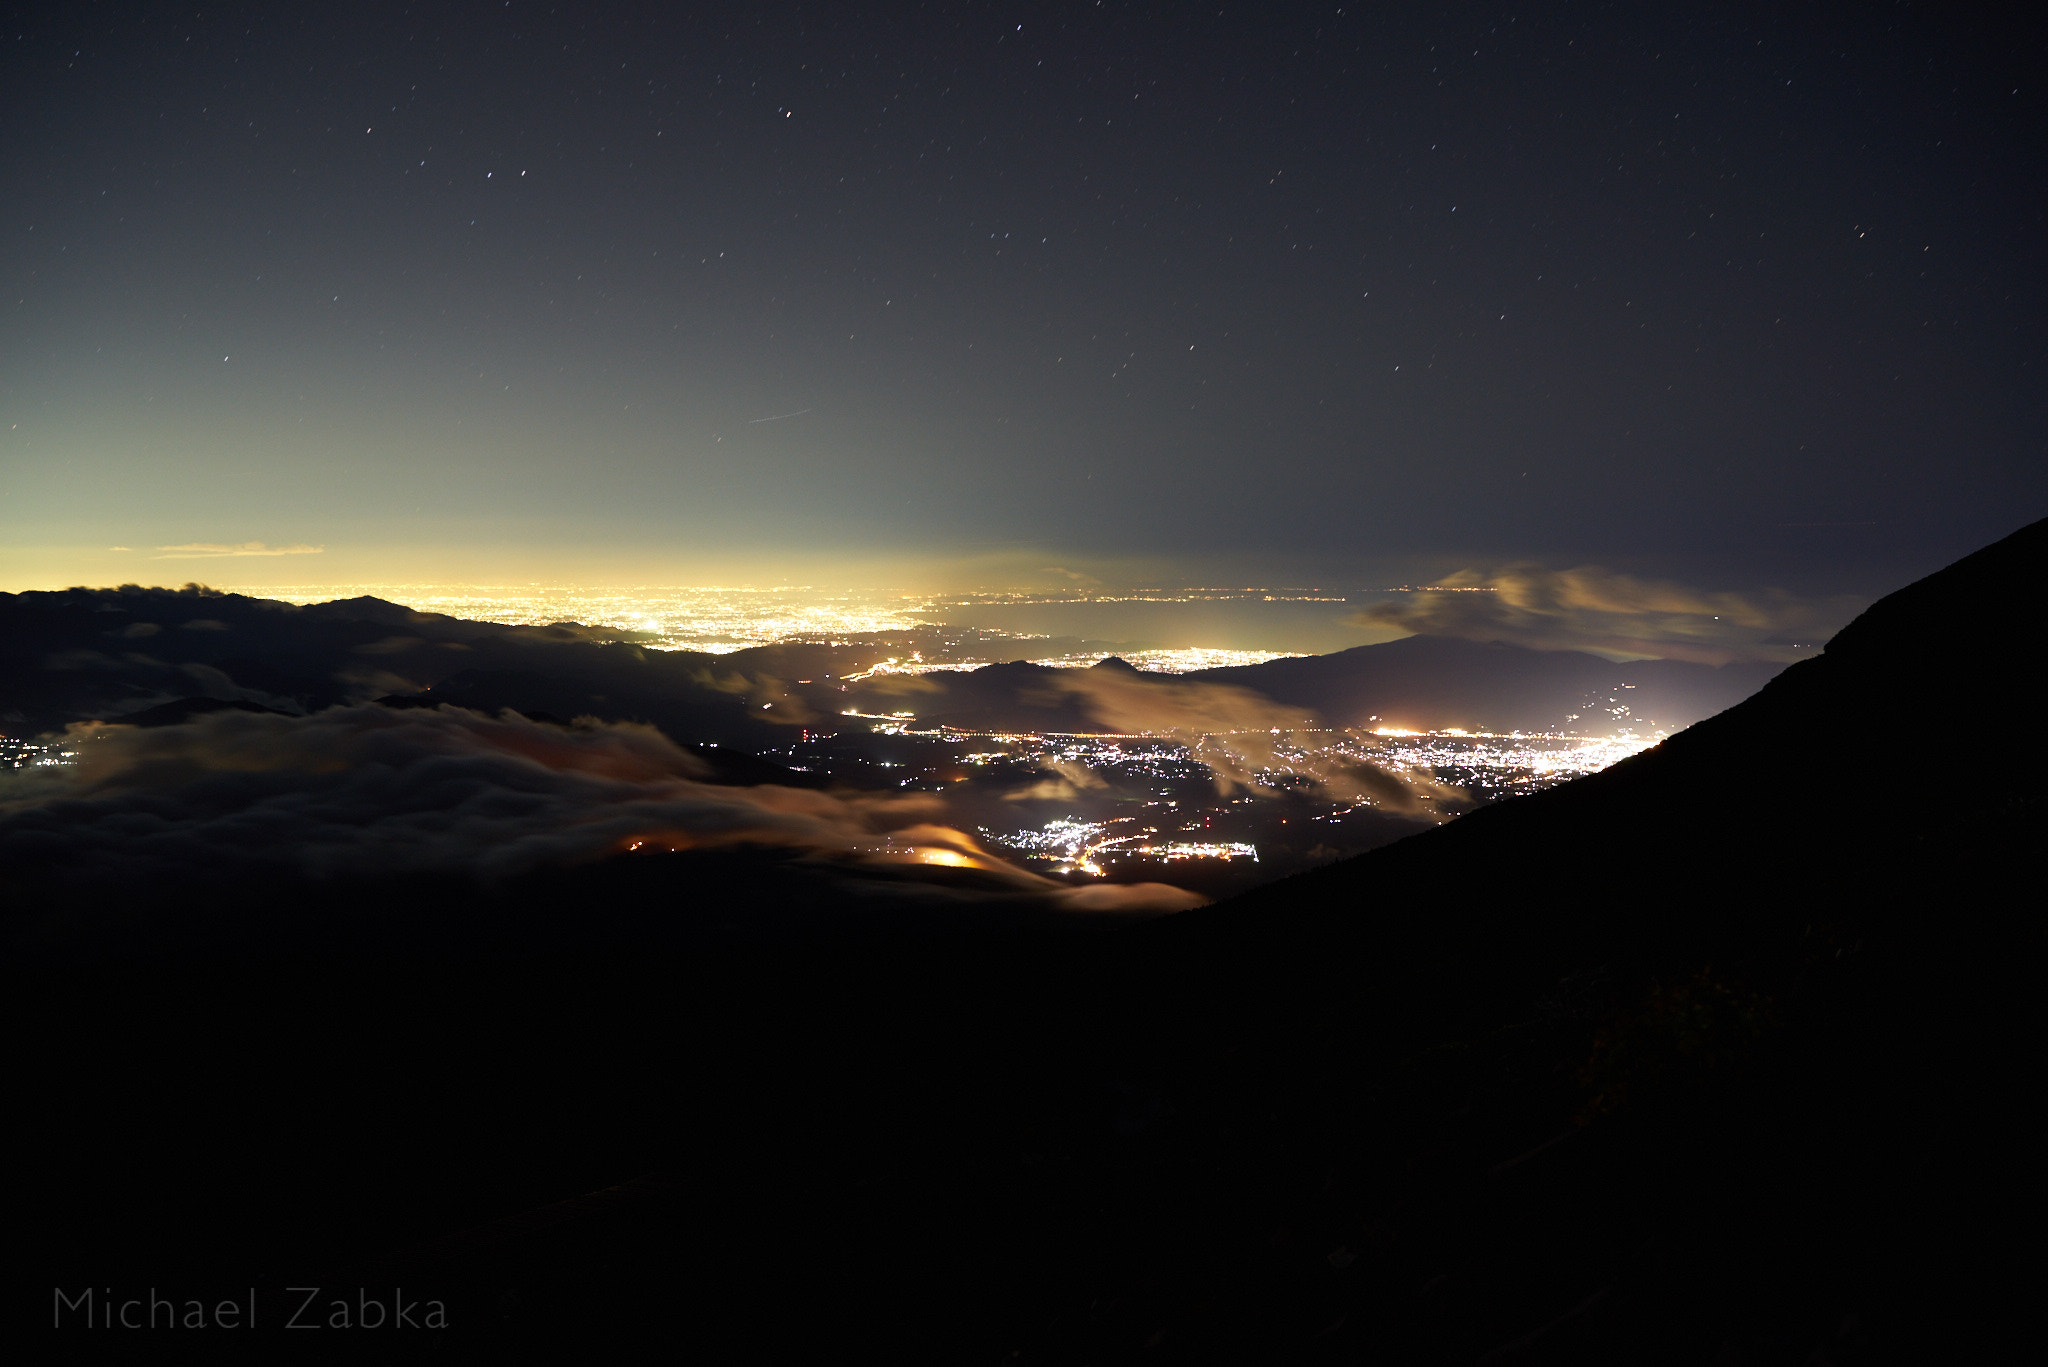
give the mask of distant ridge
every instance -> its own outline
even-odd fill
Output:
[[[1624,726],[1641,731],[1677,731],[1741,701],[1785,667],[1772,662],[1740,663],[1714,667],[1667,659],[1616,663],[1585,652],[1534,649],[1500,642],[1482,643],[1442,637],[1413,636],[1325,655],[1277,659],[1259,664],[1200,671],[1183,677],[1252,688],[1277,701],[1313,709],[1331,724],[1349,726],[1395,725],[1421,730],[1443,729],[1610,732]]]
[[[1777,669],[1771,665],[1705,666],[1667,660],[1615,664],[1593,655],[1418,637],[1343,652],[1177,675],[1140,670],[1114,655],[1078,672],[1020,661],[907,676],[872,669],[888,658],[884,646],[763,646],[722,656],[645,648],[638,634],[572,624],[513,626],[419,611],[369,595],[303,606],[239,595],[128,588],[0,595],[0,727],[20,736],[165,705],[195,691],[193,669],[203,671],[211,697],[241,696],[278,710],[310,712],[340,702],[432,690],[437,702],[653,722],[680,740],[775,747],[782,720],[910,711],[923,723],[978,729],[1077,732],[1130,729],[1141,724],[1127,706],[1115,721],[1067,686],[1079,676],[1169,689],[1216,685],[1258,693],[1304,721],[1337,726],[1612,733],[1679,729],[1747,697]],[[1148,695],[1118,689],[1126,704]]]

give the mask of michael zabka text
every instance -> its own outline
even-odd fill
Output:
[[[152,1287],[143,1295],[119,1295],[111,1288],[53,1289],[53,1327],[59,1329],[106,1330],[187,1329],[249,1330],[444,1329],[449,1328],[445,1302],[408,1295],[398,1286],[389,1291],[295,1286],[274,1297],[266,1294],[260,1318],[256,1287],[226,1299],[203,1299],[169,1296]]]

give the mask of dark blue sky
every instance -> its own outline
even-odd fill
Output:
[[[888,560],[1125,565],[1201,583],[1218,567],[1358,583],[1510,561],[1602,565],[1710,586],[1876,594],[2048,511],[2043,455],[2042,42],[1946,7],[1514,6],[1028,5],[587,7],[581,5],[17,7],[0,56],[0,522],[5,588],[62,579],[624,576]],[[231,575],[155,547],[255,542],[326,549]]]

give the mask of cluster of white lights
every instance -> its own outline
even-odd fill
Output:
[[[1257,862],[1257,847],[1245,842],[1170,841],[1158,842],[1149,839],[1158,833],[1153,829],[1112,836],[1109,828],[1135,819],[1118,817],[1108,822],[1089,822],[1069,817],[1050,821],[1037,830],[1025,829],[1010,835],[997,835],[983,831],[990,843],[1027,855],[1052,861],[1059,872],[1078,872],[1100,877],[1104,875],[1103,861],[1123,857],[1143,857],[1165,861],[1248,858]]]
[[[1411,770],[1462,770],[1483,773],[1503,786],[1541,786],[1595,772],[1660,743],[1667,733],[1659,731],[1646,736],[1632,732],[1595,737],[1516,732],[1503,735],[1450,729],[1434,732],[1416,732],[1385,727],[1344,746],[1350,752],[1387,768]]]
[[[78,751],[65,748],[64,744],[43,744],[0,737],[0,769],[14,769],[68,765],[76,762]]]

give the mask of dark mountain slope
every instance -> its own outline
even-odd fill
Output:
[[[2023,721],[2048,684],[2048,654],[2024,631],[2035,597],[2048,581],[2048,524],[2037,524],[1881,601],[1840,633],[1819,658],[1794,665],[1741,704],[1595,776],[1481,812],[1363,859],[1341,864],[1181,920],[1181,927],[1243,928],[1271,912],[1293,920],[1324,918],[1347,934],[1387,918],[1364,911],[1391,879],[1493,880],[1500,893],[1467,910],[1432,920],[1458,934],[1555,940],[1562,927],[1556,910],[1533,918],[1521,898],[1562,890],[1579,868],[1593,873],[1572,904],[1591,910],[1571,934],[1592,934],[1613,916],[1637,926],[1646,900],[1668,910],[1654,921],[1668,937],[1682,924],[1706,934],[1749,921],[1748,909],[1870,898],[1893,902],[1910,882],[1931,891],[1954,880],[1974,881],[1971,850],[1999,846],[2024,829],[2040,800],[2021,759],[2030,749]],[[1976,767],[1985,777],[1935,777]]]
[[[477,1301],[516,1292],[522,1333],[585,1343],[601,1308],[613,1333],[767,1359],[817,1345],[944,1361],[1840,1363],[1955,1359],[2014,1323],[2027,1294],[2009,1232],[2032,1227],[2037,917],[2027,897],[2041,811],[2028,786],[1957,785],[1941,744],[1990,734],[2040,689],[2039,652],[2008,648],[2048,580],[2048,524],[2041,524],[1888,599],[1751,701],[1595,778],[1481,811],[1380,852],[1067,952],[1013,939],[983,955],[912,951],[806,980],[783,1043],[741,1032],[766,1081],[719,1095],[785,1117],[728,1144],[715,1186],[730,1204],[715,1216],[699,1166],[706,1130],[649,1147],[664,1195],[545,1238],[488,1246],[428,1264]],[[1954,693],[1958,676],[1979,687],[1949,731],[1910,727],[1919,698]]]
[[[1384,1277],[1443,1275],[1466,1306],[1460,1334],[1430,1340],[1409,1301],[1381,1340],[1496,1347],[1563,1314],[1548,1346],[1564,1359],[1835,1360],[1859,1343],[1933,1350],[1987,1334],[2014,1271],[1995,1250],[2002,1220],[2032,1220],[2028,1101],[2040,1077],[2032,998],[2041,946],[2035,868],[2043,810],[2019,718],[2042,693],[2044,654],[2023,628],[2048,580],[2048,523],[2036,524],[1873,606],[1814,660],[1793,666],[1751,700],[1597,776],[1475,813],[1386,849],[1152,927],[1145,1013],[1157,1058],[1218,1127],[1234,1109],[1259,1108],[1357,1192],[1348,1201],[1294,1197],[1294,1220],[1355,1221],[1380,1208]],[[1928,697],[1950,698],[1938,722],[1924,713]],[[1372,1153],[1409,1175],[1373,1172]]]
[[[2036,1154],[2039,802],[2024,719],[2042,678],[2027,626],[2048,583],[2048,524],[2036,525],[1888,599],[1753,699],[1596,778],[1484,810],[1379,852],[1203,911],[1092,936],[1056,936],[922,911],[896,937],[718,953],[672,932],[680,914],[796,903],[831,921],[855,905],[828,873],[666,857],[474,891],[340,886],[286,953],[239,933],[249,919],[305,917],[304,901],[271,896],[220,918],[220,947],[151,955],[109,930],[115,965],[39,962],[39,922],[67,915],[59,900],[25,907],[6,986],[22,1061],[10,1089],[31,1148],[7,1190],[34,1265],[13,1290],[41,1325],[53,1281],[78,1286],[429,1286],[454,1312],[448,1352],[636,1357],[693,1348],[716,1360],[1040,1361],[1825,1363],[1978,1360],[1969,1342],[2028,1328]],[[193,891],[146,889],[122,915],[170,934]],[[631,1196],[558,1222],[551,1202],[645,1174]],[[361,943],[358,901],[380,911],[381,937]]]

